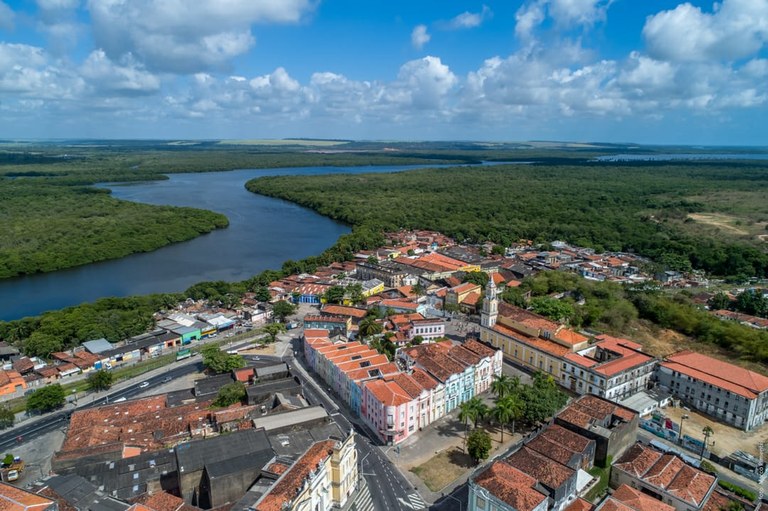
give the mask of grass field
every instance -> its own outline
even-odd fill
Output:
[[[463,474],[469,469],[474,466],[470,457],[457,447],[453,447],[439,453],[425,463],[410,470],[419,477],[431,491],[437,492],[444,488]]]
[[[250,140],[245,139],[241,140],[225,140],[219,141],[219,145],[243,145],[266,146],[301,146],[322,147],[326,147],[346,144],[349,143],[345,141],[325,140],[295,139],[252,139]]]

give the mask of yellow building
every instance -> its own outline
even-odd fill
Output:
[[[499,301],[496,295],[496,287],[491,280],[486,289],[486,294],[481,315],[481,340],[489,343],[495,347],[501,349],[505,356],[512,362],[534,370],[540,370],[552,375],[559,383],[563,368],[564,356],[585,348],[590,344],[588,338],[544,317],[526,310]]]

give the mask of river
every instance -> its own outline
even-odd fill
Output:
[[[243,186],[249,180],[259,176],[353,173],[395,172],[417,168],[422,166],[366,166],[362,167],[313,167],[270,169],[249,169],[224,172],[170,174],[168,180],[139,183],[100,185],[112,189],[112,195],[119,199],[159,205],[188,206],[220,212],[229,217],[229,228],[217,230],[188,241],[167,246],[154,251],[54,272],[0,280],[0,320],[11,320],[110,296],[124,296],[181,291],[198,282],[219,280],[230,281],[244,280],[266,269],[279,269],[286,260],[297,260],[320,253],[334,243],[340,235],[349,232],[349,227],[289,202],[249,193]]]

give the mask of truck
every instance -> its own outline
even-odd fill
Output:
[[[18,457],[13,457],[11,462],[7,455],[0,467],[0,479],[4,482],[13,482],[19,479],[25,467],[25,463]]]

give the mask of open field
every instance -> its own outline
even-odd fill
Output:
[[[431,491],[438,492],[444,488],[474,466],[469,455],[465,454],[461,448],[454,446],[442,451],[425,463],[416,467],[409,469],[420,478]]]
[[[221,145],[231,145],[274,146],[301,146],[326,147],[347,144],[347,141],[323,140],[299,139],[254,139],[248,140],[245,139],[241,140],[224,140],[217,142]]]

